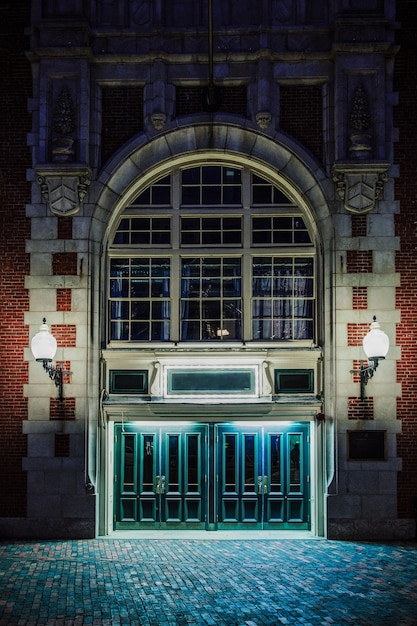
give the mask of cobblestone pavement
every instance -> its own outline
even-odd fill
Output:
[[[216,540],[106,539],[80,541],[0,542],[0,625],[29,626],[132,625],[224,625],[228,626],[299,625],[409,626],[417,624],[417,545],[351,543],[321,540]]]

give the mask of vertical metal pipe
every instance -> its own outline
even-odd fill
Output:
[[[212,90],[214,85],[213,60],[213,11],[212,0],[208,0],[208,37],[209,59],[209,89]]]

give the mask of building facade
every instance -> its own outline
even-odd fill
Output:
[[[3,104],[2,220],[3,272],[2,333],[3,456],[1,533],[13,537],[91,537],[126,530],[298,530],[337,539],[414,539],[417,487],[414,373],[415,189],[412,148],[417,128],[410,111],[416,99],[413,2],[384,0],[296,2],[100,0],[66,2],[36,0],[8,6],[3,32],[4,92],[10,96]],[[44,319],[58,346],[50,377],[34,358],[29,345]],[[361,343],[375,317],[391,343],[386,359],[367,362]]]

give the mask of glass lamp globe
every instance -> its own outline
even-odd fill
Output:
[[[364,338],[363,341],[363,348],[368,359],[372,360],[379,359],[384,359],[389,349],[389,339],[385,332],[380,329],[380,324],[376,321],[376,317],[374,316],[372,324],[370,326],[370,330]]]
[[[57,342],[54,336],[51,334],[45,318],[44,319],[39,331],[31,340],[31,350],[36,361],[52,361],[56,353],[57,347]]]

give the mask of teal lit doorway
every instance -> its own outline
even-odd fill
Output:
[[[310,476],[309,423],[207,423],[203,424],[174,422],[167,424],[129,422],[124,424],[115,423],[114,530],[174,529],[236,530],[310,529]]]

